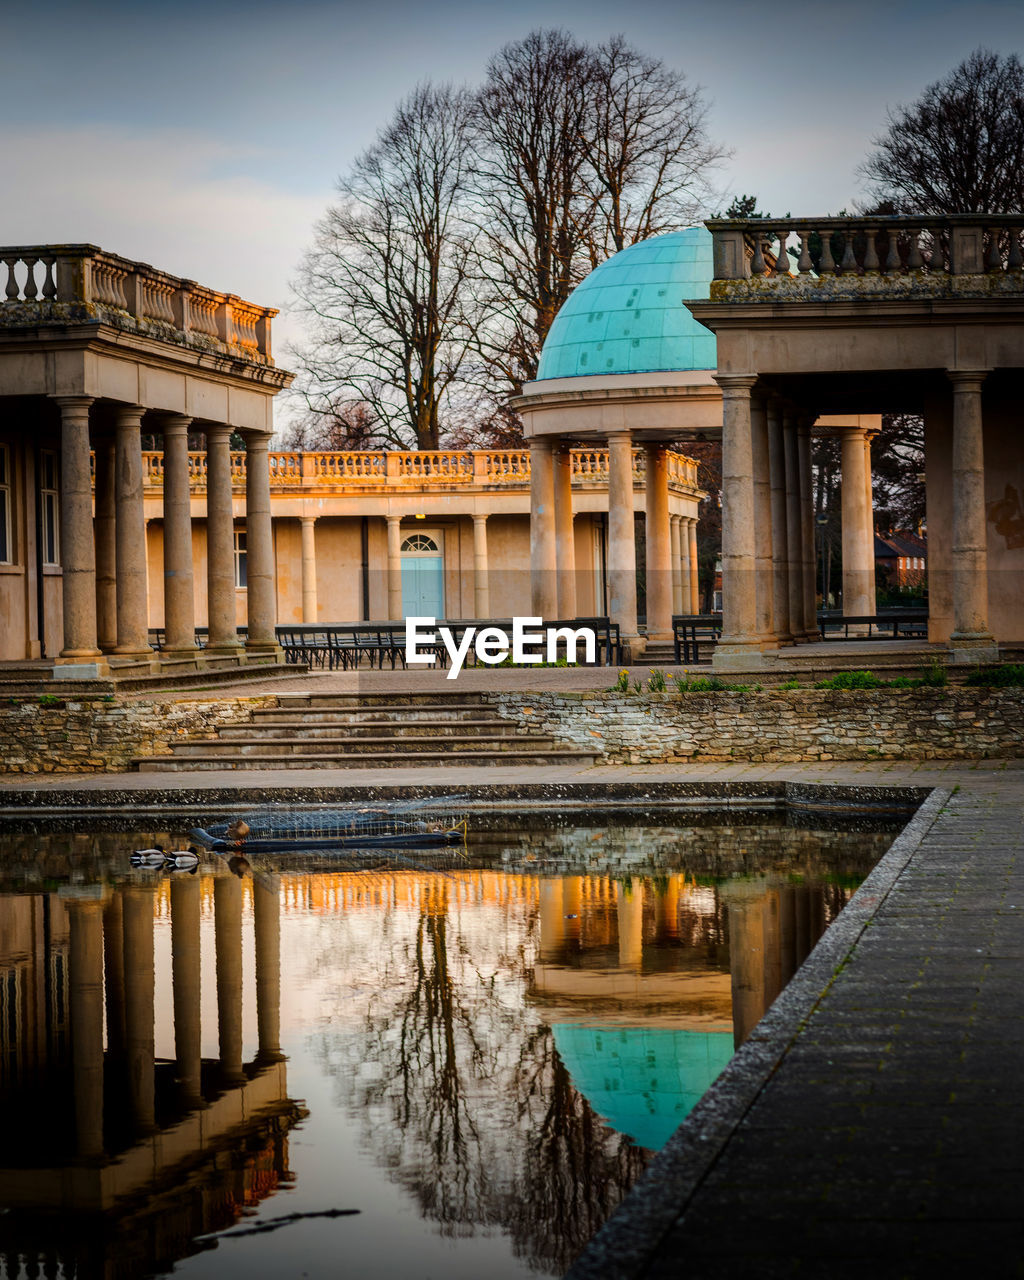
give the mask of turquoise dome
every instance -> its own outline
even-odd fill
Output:
[[[595,1026],[572,1023],[553,1026],[554,1044],[576,1087],[602,1119],[616,1131],[630,1136],[636,1144],[654,1152],[661,1149],[727,1064],[734,1052],[733,1032],[707,1032],[623,1026]]]
[[[580,283],[559,311],[543,345],[536,381],[555,378],[665,371],[715,370],[717,364],[716,337],[694,319],[681,300],[708,298],[713,275],[712,236],[703,226],[657,236],[630,246],[603,262]]]

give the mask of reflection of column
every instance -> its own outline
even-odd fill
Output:
[[[646,473],[645,486],[646,518],[646,569],[647,635],[649,640],[664,642],[672,640],[672,567],[670,541],[667,450],[664,445],[651,443],[645,446]]]
[[[623,641],[635,646],[638,640],[632,438],[627,431],[608,435],[609,505],[608,545],[607,549],[609,610],[611,621],[618,623]]]
[[[95,554],[90,467],[89,411],[91,399],[84,397],[58,397],[61,414],[60,533],[62,576],[63,647],[61,657],[68,659],[99,658],[97,643]]]
[[[559,617],[565,619],[575,618],[577,613],[575,551],[572,498],[572,452],[567,442],[554,452],[554,510],[557,574],[557,608]]]
[[[734,1039],[737,1048],[745,1041],[765,1010],[764,986],[765,982],[764,898],[766,893],[763,884],[732,882],[721,892],[728,905],[728,917]]]
[[[120,406],[115,417],[116,571],[117,653],[123,655],[144,655],[152,652],[148,639],[147,571],[141,445],[141,421],[145,411],[141,406]]]
[[[869,615],[875,612],[873,523],[870,499],[870,470],[869,437],[865,427],[846,427],[841,434],[842,601],[843,615],[848,616]]]
[[[697,528],[698,520],[695,516],[687,520],[687,535],[689,555],[690,583],[690,612],[695,615],[700,613],[700,600],[698,562]]]
[[[165,651],[187,653],[195,650],[195,622],[192,533],[188,435],[191,419],[182,415],[174,415],[165,420],[163,428],[164,460],[164,496],[163,501],[164,523],[164,599]]]
[[[774,623],[773,538],[768,426],[765,398],[756,394],[751,401],[751,448],[754,484],[754,554],[756,626],[764,648],[777,648]]]
[[[128,1065],[129,1097],[136,1134],[151,1132],[155,1124],[154,981],[154,888],[132,886],[123,891],[123,930],[125,965],[126,1044]]]
[[[123,922],[121,891],[115,891],[105,904],[103,910],[103,934],[104,968],[107,1044],[111,1054],[119,1056],[124,1053],[126,1046],[126,1026],[124,972]]]
[[[231,429],[224,425],[206,426],[207,505],[208,650],[237,650],[238,644],[234,558],[234,533],[230,441]]]
[[[751,391],[756,380],[753,376],[718,375],[716,379],[723,391],[722,486],[722,569],[723,625],[714,660],[716,665],[728,665],[728,660],[757,652],[760,636],[757,623],[755,572],[754,485],[752,443]]]
[[[270,500],[269,449],[269,434],[249,431],[246,435],[246,541],[247,563],[247,649],[265,650],[276,645],[276,618],[274,546]]]
[[[475,617],[482,619],[489,618],[490,614],[488,575],[488,553],[486,524],[487,514],[473,514],[474,548],[474,605]]]
[[[672,514],[670,518],[670,552],[672,568],[672,609],[674,615],[686,612],[683,602],[683,584],[688,578],[688,573],[684,574],[684,567],[682,561],[682,542],[680,529],[682,517],[677,514]]]
[[[303,624],[315,624],[318,620],[317,580],[315,536],[316,517],[302,516],[300,520],[301,530],[301,576],[302,620]]]
[[[779,940],[780,962],[780,983],[783,988],[796,970],[795,951],[795,933],[796,927],[795,904],[795,889],[791,886],[784,886],[779,891]]]
[[[579,876],[568,876],[563,879],[563,924],[566,940],[578,943],[580,938],[581,929],[582,897],[583,878]]]
[[[201,887],[198,875],[173,877],[170,890],[171,908],[172,969],[176,1071],[182,1103],[187,1109],[202,1103],[201,1073],[201,953],[200,949]]]
[[[232,874],[216,878],[214,886],[216,974],[218,1013],[219,1052],[222,1077],[229,1084],[243,1083],[246,1079],[242,1067],[242,881]]]
[[[545,962],[556,962],[561,959],[565,941],[564,932],[563,882],[561,878],[553,877],[541,881],[539,886],[540,904],[540,959]]]
[[[656,903],[657,934],[660,939],[675,939],[678,935],[678,916],[680,876],[669,874],[663,889],[657,892]]]
[[[95,451],[95,535],[97,638],[100,649],[107,654],[116,647],[116,526],[115,481],[115,453],[113,441],[107,438],[98,442]]]
[[[616,897],[619,955],[619,963],[621,967],[639,970],[642,964],[644,887],[642,879],[633,878],[626,884],[616,883]]]
[[[952,496],[952,586],[954,625],[949,644],[955,649],[994,646],[988,615],[987,537],[984,480],[982,386],[988,371],[966,372],[949,372],[953,387]]]
[[[766,407],[767,418],[771,524],[772,528],[772,611],[775,636],[781,644],[790,644],[793,638],[790,627],[790,588],[787,507],[787,474],[784,435],[784,420],[782,408],[772,400]]]
[[[401,546],[401,515],[386,515],[387,533],[387,574],[388,618],[393,621],[400,620],[403,616]]]
[[[280,1046],[280,1014],[281,992],[280,969],[280,876],[265,873],[253,881],[255,947],[256,957],[256,989],[258,1036],[258,1055],[261,1062],[279,1061],[282,1057]]]
[[[103,950],[101,905],[99,901],[68,900],[66,904],[70,922],[69,957],[69,990],[76,1147],[78,1156],[85,1159],[99,1157],[103,1151],[104,1075],[103,1043]]]
[[[555,495],[553,441],[547,437],[536,437],[529,440],[531,479],[530,520],[531,607],[533,615],[546,619],[555,619],[558,610],[557,587],[557,556],[554,505]]]

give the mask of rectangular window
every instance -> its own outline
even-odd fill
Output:
[[[40,456],[40,494],[43,560],[45,566],[58,566],[60,562],[59,529],[59,488],[56,452],[44,450]]]
[[[7,445],[0,445],[0,563],[12,563],[11,512],[11,487],[9,450]]]
[[[234,537],[235,583],[236,588],[245,588],[247,584],[247,565],[246,532],[244,528],[235,530]]]

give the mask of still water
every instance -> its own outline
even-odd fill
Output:
[[[797,827],[770,813],[748,818],[709,816],[684,827],[611,822],[534,826],[493,816],[461,854],[373,857],[362,870],[333,870],[329,860],[256,859],[241,866],[207,853],[195,874],[130,869],[128,852],[140,844],[180,845],[181,831],[0,835],[0,1102],[6,1130],[0,1152],[0,1276],[76,1276],[78,1280],[173,1275],[195,1280],[362,1276],[410,1280],[559,1275],[702,1095],[888,844],[903,818],[860,830]]]

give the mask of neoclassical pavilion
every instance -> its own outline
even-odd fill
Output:
[[[86,245],[0,248],[0,611],[4,632],[0,653],[32,659],[46,653],[75,675],[94,676],[115,666],[156,667],[160,661],[196,660],[188,435],[200,431],[205,439],[206,469],[209,651],[203,662],[224,664],[276,654],[268,453],[274,396],[292,377],[273,365],[270,322],[276,312]],[[163,616],[168,640],[159,661],[149,644],[142,433],[160,433],[163,441]],[[243,652],[237,637],[230,441],[236,433],[246,445],[247,597],[248,639]],[[95,526],[90,468],[95,453]]]
[[[533,607],[539,615],[565,614],[573,601],[562,594],[573,569],[571,493],[564,478],[567,452],[574,443],[607,442],[609,479],[608,610],[633,648],[670,639],[672,612],[698,612],[696,573],[687,572],[688,592],[674,590],[678,563],[696,563],[696,520],[672,519],[668,509],[666,460],[671,442],[719,437],[722,432],[723,399],[714,334],[698,320],[696,308],[682,303],[710,298],[713,270],[712,236],[702,226],[636,243],[601,264],[575,289],[558,314],[543,348],[537,377],[513,403],[523,417],[531,454]],[[758,399],[752,410],[765,429],[758,435],[749,495],[725,475],[722,507],[744,526],[757,547],[747,591],[757,577],[762,610],[755,621],[761,645],[774,647],[817,638],[810,459],[811,431],[841,434],[843,459],[844,611],[849,615],[874,612],[873,539],[869,447],[879,418],[857,412],[830,416],[798,415],[784,396]],[[638,636],[631,453],[638,444],[646,453],[646,638]]]
[[[694,294],[689,310],[718,337],[718,382],[723,392],[723,636],[714,660],[721,666],[756,667],[799,618],[799,594],[792,594],[788,615],[762,565],[784,566],[792,563],[792,537],[807,525],[777,523],[774,496],[790,476],[789,452],[798,455],[801,484],[807,437],[818,414],[903,412],[924,418],[928,533],[929,641],[946,646],[955,662],[997,658],[999,645],[1024,639],[1024,453],[1020,446],[1020,406],[1024,380],[1024,216],[962,216],[939,219],[915,218],[786,220],[767,228],[763,222],[719,221],[708,223],[714,238],[714,277],[709,296]],[[863,472],[860,450],[850,448],[855,480],[849,499],[859,506],[857,477]],[[780,417],[784,447],[778,452]],[[763,251],[774,243],[777,258]]]

